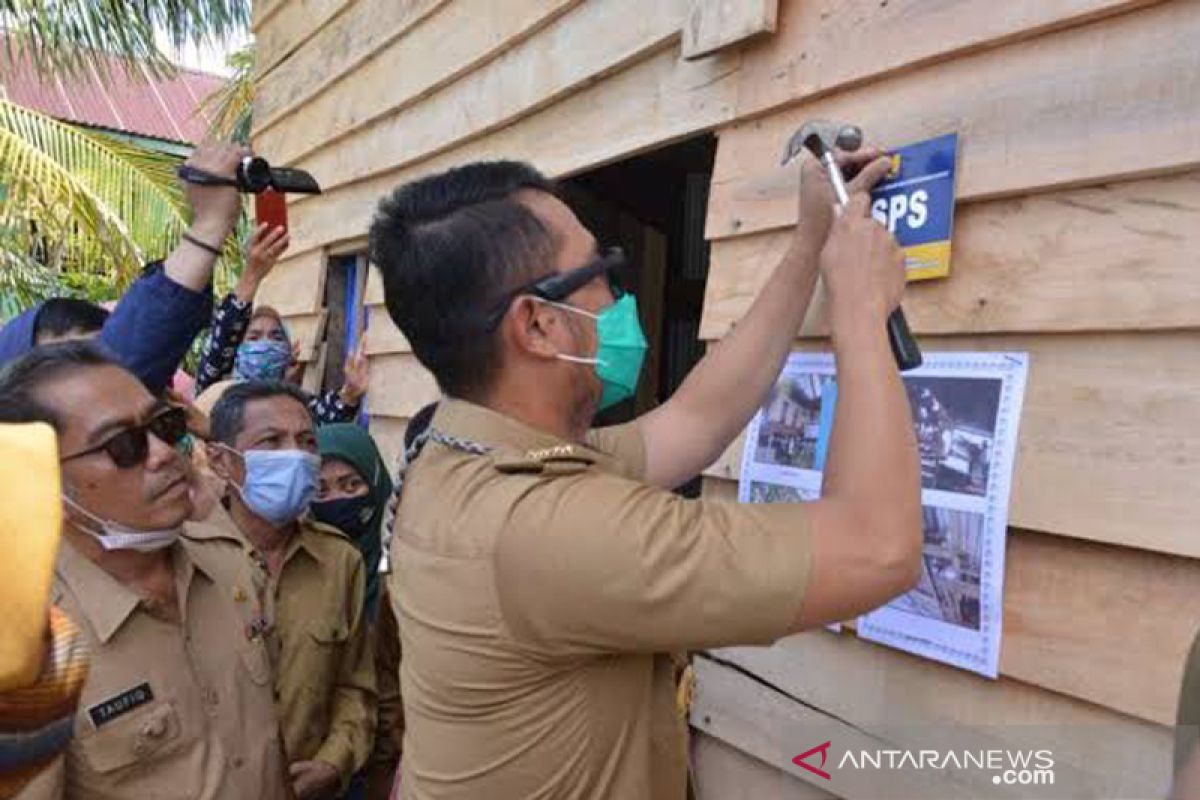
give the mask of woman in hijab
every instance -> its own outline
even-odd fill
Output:
[[[291,340],[280,313],[269,306],[254,303],[260,284],[272,270],[289,243],[286,230],[262,225],[255,231],[249,244],[246,266],[236,286],[214,309],[210,335],[203,348],[196,371],[195,392],[198,407],[207,414],[233,381],[284,381],[299,384],[304,365],[298,361],[298,347]],[[319,424],[353,421],[358,416],[361,399],[368,385],[368,367],[364,344],[361,340],[345,362],[343,387],[310,397],[310,410]]]
[[[393,492],[393,482],[371,436],[360,426],[342,423],[317,427],[317,438],[322,464],[317,498],[310,507],[315,518],[342,531],[361,552],[366,570],[366,594],[364,608],[375,640],[378,689],[378,725],[370,759],[353,781],[347,800],[386,798],[398,762],[399,750],[393,731],[402,715],[398,681],[399,654],[398,633],[390,608],[380,608],[388,603],[380,575],[382,547],[381,529],[389,500]]]
[[[386,508],[393,489],[393,483],[386,466],[371,436],[362,428],[354,424],[342,423],[322,426],[316,430],[322,464],[317,498],[310,508],[317,521],[338,528],[353,542],[363,556],[367,579],[365,605],[368,620],[373,624],[378,616],[380,586],[379,565],[382,551],[381,530]]]

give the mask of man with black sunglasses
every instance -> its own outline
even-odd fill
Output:
[[[187,536],[187,521],[193,511],[193,482],[181,448],[188,441],[185,415],[152,396],[138,379],[88,342],[72,342],[39,347],[0,372],[0,422],[47,422],[57,433],[62,484],[63,534],[55,570],[53,600],[83,632],[93,657],[74,722],[74,738],[54,773],[17,797],[101,798],[158,796],[284,798],[289,796],[271,686],[271,675],[253,577],[237,542],[195,540]]]
[[[611,278],[620,254],[603,250],[543,177],[528,165],[506,162],[472,164],[401,187],[382,202],[371,230],[371,260],[381,270],[388,312],[444,392],[423,451],[407,471],[393,539],[390,587],[404,647],[401,674],[406,723],[402,781],[407,798],[541,797],[682,799],[685,795],[684,725],[675,708],[672,651],[765,642],[868,611],[912,587],[920,570],[921,537],[918,463],[907,401],[886,340],[885,321],[903,294],[903,256],[890,233],[869,218],[867,192],[889,169],[879,149],[838,157],[854,178],[852,202],[835,222],[833,192],[814,161],[802,173],[799,220],[791,250],[769,275],[758,298],[733,332],[710,350],[671,399],[629,425],[590,431],[595,413],[634,394],[646,349],[634,297],[616,291]],[[819,271],[824,275],[839,378],[838,404],[822,500],[810,504],[744,505],[682,498],[668,491],[697,475],[729,446],[771,390],[808,309]]]

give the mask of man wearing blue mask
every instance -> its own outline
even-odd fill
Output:
[[[309,519],[309,505],[317,491],[320,462],[314,425],[305,394],[288,384],[248,381],[231,386],[212,409],[208,452],[211,468],[226,484],[225,503],[228,513],[218,511],[195,531],[197,536],[238,538],[259,572],[261,601],[265,618],[264,636],[275,668],[276,702],[295,793],[299,800],[334,797],[345,791],[353,774],[363,766],[372,748],[376,713],[376,690],[373,655],[364,608],[365,576],[362,558],[352,543],[339,532]]]
[[[595,413],[634,394],[646,348],[634,301],[611,280],[623,257],[599,245],[536,169],[513,162],[475,163],[403,186],[382,202],[371,229],[371,260],[381,271],[388,312],[444,392],[422,453],[407,470],[392,543],[391,589],[402,639],[401,679],[406,725],[401,781],[406,798],[551,797],[683,800],[685,790],[684,722],[676,715],[671,652],[719,646],[763,643],[870,610],[912,587],[920,570],[921,530],[918,462],[907,401],[889,349],[884,322],[901,300],[904,258],[890,233],[869,218],[867,192],[889,169],[879,149],[838,156],[854,178],[852,203],[835,221],[833,192],[815,162],[804,167],[798,225],[791,250],[766,278],[762,292],[735,330],[708,353],[670,400],[628,425],[589,431]],[[683,498],[668,491],[694,477],[728,447],[769,393],[805,317],[819,272],[824,276],[839,376],[838,404],[822,499],[811,504],[745,505]]]

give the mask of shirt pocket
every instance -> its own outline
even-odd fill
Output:
[[[306,664],[309,679],[305,685],[311,695],[326,696],[338,673],[338,669],[350,632],[348,623],[343,620],[325,620],[314,622],[308,629],[309,647],[311,655]]]
[[[123,718],[107,723],[97,730],[79,738],[80,750],[90,769],[100,774],[110,773],[135,764],[148,762],[161,753],[173,742],[180,738],[180,722],[175,708],[169,702],[156,702]]]

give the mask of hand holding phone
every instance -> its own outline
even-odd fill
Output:
[[[285,195],[272,189],[268,189],[255,195],[255,212],[256,222],[259,226],[266,225],[271,229],[280,227],[286,230],[288,226],[288,220],[287,207]]]

